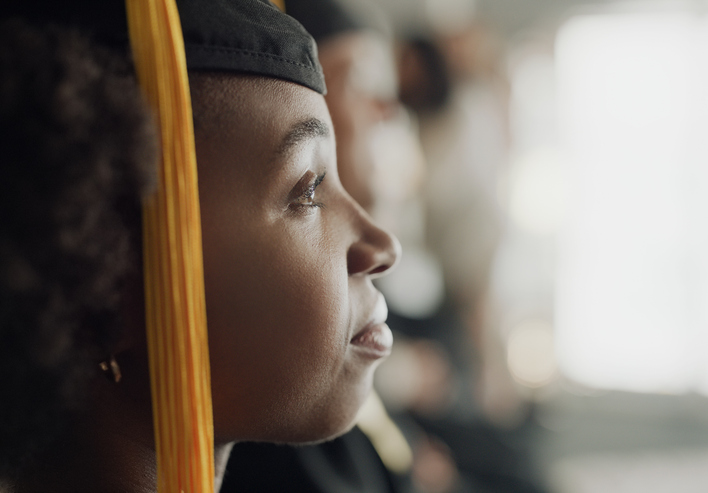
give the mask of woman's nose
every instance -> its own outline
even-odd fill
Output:
[[[360,236],[353,242],[348,251],[347,262],[349,275],[365,275],[373,277],[381,277],[391,271],[400,258],[401,254],[401,245],[396,237],[374,223],[370,216],[357,205],[357,219]]]

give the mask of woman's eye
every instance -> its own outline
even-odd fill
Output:
[[[315,180],[310,184],[306,188],[302,194],[293,201],[294,205],[306,207],[316,207],[320,208],[324,207],[324,204],[315,200],[316,191],[318,186],[321,184],[325,177],[326,173],[322,173],[321,175],[317,176]]]

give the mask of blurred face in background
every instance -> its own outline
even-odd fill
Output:
[[[386,42],[375,34],[364,31],[354,31],[331,37],[319,43],[319,55],[329,92],[325,98],[331,114],[336,136],[338,167],[342,184],[355,200],[370,212],[375,202],[376,159],[375,134],[380,125],[394,117],[398,109],[396,79],[391,53]]]

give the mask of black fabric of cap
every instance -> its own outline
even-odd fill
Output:
[[[222,71],[260,75],[281,79],[300,84],[323,94],[326,90],[314,40],[298,22],[281,12],[266,0],[176,0],[182,25],[188,70]],[[77,27],[91,33],[98,42],[116,46],[127,46],[128,39],[124,0],[2,0],[0,15],[3,19],[17,15],[31,21],[48,22]]]
[[[294,18],[319,42],[331,37],[347,32],[361,30],[367,27],[363,22],[336,0],[285,0],[286,13]]]

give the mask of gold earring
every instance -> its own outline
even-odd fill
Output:
[[[119,366],[113,354],[107,361],[102,361],[99,365],[100,369],[106,373],[110,372],[109,378],[112,377],[113,381],[116,383],[120,382],[122,375]]]

